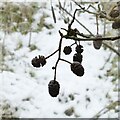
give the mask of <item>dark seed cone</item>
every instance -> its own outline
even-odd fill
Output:
[[[93,41],[93,45],[95,49],[99,50],[101,48],[102,44],[102,40],[100,41]]]
[[[73,62],[71,65],[71,71],[78,76],[83,76],[84,74],[84,69],[82,65],[78,62]]]
[[[40,56],[39,54],[39,61],[42,66],[42,67],[46,64],[46,60],[44,56]]]
[[[71,46],[65,46],[63,52],[66,54],[64,55],[69,55],[72,51],[72,50]]]
[[[44,56],[40,56],[39,54],[39,58],[37,57],[33,58],[31,62],[31,63],[34,67],[38,67],[42,66],[42,67],[46,64],[46,60]]]
[[[31,64],[35,67],[40,67],[40,63],[38,58],[36,57],[32,59]]]
[[[119,14],[119,10],[112,10],[109,14],[110,17],[114,18],[118,17],[120,13]]]
[[[120,27],[120,20],[116,21],[112,23],[112,28],[115,29],[119,29]]]
[[[73,57],[73,61],[75,61],[81,63],[82,61],[83,56],[79,53],[75,53]]]
[[[52,97],[57,97],[57,96],[59,93],[60,85],[57,81],[51,80],[48,85],[48,89],[49,93]]]
[[[93,41],[93,45],[95,49],[99,50],[101,48],[102,44],[102,40],[97,40],[97,38],[102,38],[102,36],[101,35],[97,35],[96,37],[96,41]]]
[[[75,49],[76,52],[78,53],[82,53],[83,51],[83,46],[79,45],[77,45]]]

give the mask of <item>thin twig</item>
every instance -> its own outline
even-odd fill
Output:
[[[94,118],[98,118],[102,115],[106,113],[111,110],[117,106],[119,106],[120,105],[120,101],[117,101],[113,102],[106,106],[102,109],[95,115],[93,116],[91,120]]]
[[[106,60],[104,64],[100,69],[101,70],[103,70],[108,62],[109,62],[112,55],[112,52],[111,52]]]
[[[45,58],[46,59],[47,59],[52,56],[56,53],[57,53],[59,49],[58,49]]]
[[[86,32],[87,31],[92,35],[94,36],[94,34],[92,34],[90,30],[85,27],[82,23],[75,18],[75,19],[85,30],[86,28]],[[73,16],[65,9],[61,6],[61,9],[67,13],[67,14],[73,18]]]
[[[51,3],[51,7],[53,18],[55,24],[56,22],[56,18],[53,6],[52,5]]]
[[[72,28],[71,27],[75,19],[76,12],[81,9],[76,9],[74,13],[72,18],[73,18],[71,22],[68,26],[68,30]]]
[[[106,19],[104,19],[104,28],[103,35],[105,38],[106,32]]]
[[[101,37],[97,38],[99,37],[95,38],[97,37],[87,38],[80,38],[73,36],[64,35],[63,38],[74,40],[81,41],[100,41],[98,40],[102,41],[101,40],[114,41],[120,39],[120,36],[119,36],[115,37],[117,36],[113,37],[103,37],[99,38]]]
[[[88,39],[83,38],[79,38],[77,37],[64,35],[63,38],[70,39],[70,40],[83,41],[96,41],[101,40],[99,41],[104,40],[110,41],[108,40],[113,41],[119,39],[120,39],[120,36],[114,37],[109,37],[97,38],[93,37],[95,38],[86,38]],[[119,56],[120,56],[120,55],[119,51],[118,51],[109,45],[107,44],[103,41],[102,43],[111,50]]]
[[[72,1],[85,12],[88,12],[90,14],[96,15],[97,13],[89,11],[88,8],[86,10],[85,7],[83,7],[75,1],[73,0]]]
[[[120,56],[120,52],[119,51],[115,49],[111,46],[104,42],[103,43],[104,45],[115,53],[119,56]]]
[[[98,19],[98,15],[96,15],[96,19],[97,31],[97,36],[99,33],[99,26]]]
[[[58,59],[55,65],[54,70],[55,70],[54,73],[54,82],[56,79],[57,71],[57,67],[59,60],[60,59]]]
[[[54,74],[54,82],[56,79],[57,66],[59,62],[59,61],[61,58],[60,59],[61,55],[61,51],[62,43],[63,35],[59,30],[59,33],[61,37],[59,43],[58,54],[58,58],[54,68],[55,69]]]
[[[60,60],[70,64],[72,64],[72,63],[64,59],[60,59]]]
[[[77,43],[75,42],[69,46],[71,46],[71,47]]]
[[[96,12],[92,12],[87,9],[86,9],[76,2],[77,1],[72,0],[76,5],[80,7],[83,11],[89,13],[90,14],[97,15],[101,15],[106,19],[110,21],[115,21],[119,19],[120,18],[112,18],[106,15],[100,11]]]
[[[32,46],[31,45],[31,41],[32,33],[32,28],[30,28],[29,36],[29,40],[28,47]]]

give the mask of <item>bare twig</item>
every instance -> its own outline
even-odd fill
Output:
[[[95,115],[93,116],[91,120],[94,118],[98,118],[102,115],[103,115],[109,111],[115,108],[115,107],[120,105],[120,101],[117,101],[113,102],[106,106],[102,109]]]
[[[70,64],[72,64],[72,63],[64,59],[59,59],[62,61],[66,62]]]
[[[108,62],[109,62],[112,55],[112,52],[111,52],[106,60],[104,64],[100,69],[101,70],[103,70]]]
[[[68,30],[72,28],[71,27],[75,19],[76,12],[81,9],[76,9],[72,18],[73,18],[71,22],[68,26]]]
[[[52,56],[60,50],[58,49],[51,54],[44,59],[47,59]]]
[[[104,45],[115,53],[119,56],[120,56],[120,52],[112,47],[112,46],[109,45],[103,41],[103,43]],[[120,39],[119,38],[119,40],[120,40]]]
[[[96,20],[97,32],[97,36],[99,33],[99,26],[98,19],[98,15],[96,15]]]
[[[105,37],[97,38],[99,37],[95,38],[97,37],[87,38],[80,38],[73,36],[64,35],[63,37],[67,39],[75,40],[80,41],[100,41],[98,40],[102,41],[101,40],[114,41],[120,39],[120,36],[119,36],[115,37],[117,36],[113,37]]]
[[[83,7],[75,1],[73,0],[72,1],[85,12],[88,12],[90,14],[96,15],[97,13],[89,11],[88,8],[86,10],[85,7]]]
[[[75,19],[85,30],[86,28],[86,32],[87,31],[92,35],[94,36],[94,34],[92,34],[90,30],[85,27],[82,23],[75,18]],[[67,14],[73,18],[73,15],[72,15],[65,9],[61,6],[61,9],[67,13]]]
[[[97,15],[101,15],[106,19],[110,21],[115,21],[119,19],[120,18],[112,18],[108,16],[100,11],[92,12],[87,9],[86,9],[76,2],[77,1],[72,0],[76,5],[80,7],[83,11],[89,13],[90,14]]]
[[[61,58],[61,51],[62,43],[63,35],[59,30],[59,33],[61,37],[59,42],[58,53],[58,58],[55,65],[54,70],[55,68],[54,77],[54,82],[56,79],[57,66],[59,62],[59,61]]]
[[[52,13],[53,17],[54,23],[56,23],[56,18],[53,6],[51,6]]]
[[[29,36],[29,40],[28,47],[32,46],[31,45],[31,40],[32,32],[32,28],[30,28]]]

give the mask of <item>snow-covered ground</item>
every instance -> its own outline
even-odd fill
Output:
[[[35,68],[31,65],[31,61],[35,56],[42,55],[47,56],[57,49],[60,38],[58,31],[61,27],[67,28],[67,24],[64,24],[63,20],[58,20],[61,17],[57,9],[55,12],[57,18],[57,23],[55,25],[52,18],[52,14],[50,9],[50,5],[48,2],[47,9],[40,10],[46,12],[50,17],[46,18],[46,22],[54,24],[54,29],[49,30],[45,28],[39,33],[32,33],[32,41],[31,43],[37,46],[37,49],[31,51],[28,45],[29,38],[29,34],[25,35],[21,35],[20,33],[13,33],[6,36],[5,43],[5,47],[7,51],[9,51],[5,57],[5,64],[8,70],[6,70],[0,73],[0,108],[1,106],[0,117],[4,112],[8,112],[5,114],[9,114],[10,110],[13,114],[13,117],[26,118],[71,118],[75,117],[86,118],[90,118],[92,117],[112,101],[116,101],[118,98],[117,92],[113,92],[114,86],[111,82],[112,78],[103,76],[112,64],[108,63],[107,64],[104,70],[99,70],[104,64],[107,57],[111,52],[102,48],[99,50],[95,50],[92,45],[92,42],[81,42],[84,48],[83,57],[83,65],[85,69],[85,73],[83,77],[78,77],[71,72],[69,64],[62,62],[59,63],[57,71],[57,79],[60,84],[60,94],[55,98],[51,97],[48,92],[48,84],[51,79],[52,81],[54,76],[54,72],[52,69],[56,62],[58,53],[53,56],[47,60],[47,64],[42,68]],[[80,22],[85,24],[88,29],[92,32],[96,34],[96,28],[93,23],[94,19],[89,19],[89,15],[82,15],[77,19],[81,21]],[[118,114],[111,110],[111,111],[101,116],[105,118],[117,118]],[[72,57],[75,52],[74,51],[75,48],[73,46],[73,50],[72,55],[66,56],[62,53],[62,57],[72,62]],[[62,50],[65,45],[69,45],[74,42],[69,40],[63,39]],[[87,32],[75,22],[73,26],[77,28],[84,33]],[[15,50],[21,41],[23,46],[19,49]],[[2,109],[6,104],[10,105],[6,111]],[[37,18],[38,14],[43,14],[39,12],[35,17]],[[0,36],[3,36],[3,32],[1,32]],[[102,76],[102,79],[98,78],[98,76]],[[109,93],[110,98],[106,97]],[[51,32],[51,34],[47,33]]]

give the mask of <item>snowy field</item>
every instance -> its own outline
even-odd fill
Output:
[[[50,16],[45,19],[46,23],[51,23],[55,27],[52,29],[48,29],[44,27],[41,32],[37,33],[32,33],[31,40],[31,44],[36,45],[37,49],[31,51],[28,45],[29,37],[29,33],[26,35],[22,35],[19,33],[13,33],[6,36],[5,41],[5,48],[7,52],[4,63],[7,69],[1,72],[0,75],[0,117],[5,113],[8,118],[12,111],[13,117],[26,118],[77,118],[91,118],[95,115],[102,109],[106,106],[110,104],[111,101],[118,101],[118,93],[113,91],[114,87],[115,87],[112,82],[112,78],[104,75],[111,66],[109,62],[103,70],[100,70],[103,66],[106,60],[111,52],[108,50],[104,50],[103,47],[99,50],[95,50],[93,47],[92,42],[81,42],[81,46],[82,44],[84,49],[83,56],[83,61],[82,63],[85,69],[85,73],[83,77],[78,77],[71,72],[69,64],[62,62],[59,63],[57,71],[57,80],[60,84],[60,94],[55,98],[51,97],[48,92],[48,84],[50,80],[53,80],[54,74],[52,67],[54,66],[57,59],[58,53],[53,56],[47,60],[47,64],[42,68],[34,68],[31,64],[31,60],[36,56],[41,55],[48,56],[58,48],[58,44],[60,39],[59,32],[60,28],[67,28],[67,26],[61,18],[60,14],[57,7],[54,7],[55,3],[53,3],[54,8],[57,19],[56,25],[53,20],[51,11],[51,7],[48,1],[46,8],[40,9],[38,13],[34,17],[38,20],[39,16],[45,13]],[[83,15],[82,13],[78,18],[92,33],[96,34],[96,27],[94,23],[96,19],[89,19],[89,14]],[[101,118],[117,118],[118,114],[113,110],[111,110],[105,114],[101,115]],[[77,27],[81,31],[84,33],[88,33],[76,22],[73,24],[73,28]],[[67,45],[70,45],[74,41],[64,39],[63,41],[62,48]],[[74,46],[73,49],[72,55],[66,56],[62,53],[62,57],[72,62],[72,57],[74,53]],[[4,36],[4,32],[2,30],[0,33],[1,43]],[[21,48],[17,49],[20,43],[23,44]],[[101,75],[101,79],[97,77]],[[114,57],[114,53],[111,55]],[[32,26],[34,27],[35,22]],[[105,97],[108,95],[110,97]],[[73,12],[70,13],[73,14]]]

